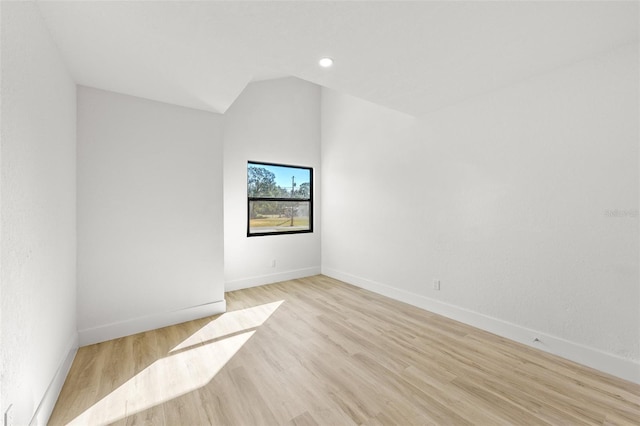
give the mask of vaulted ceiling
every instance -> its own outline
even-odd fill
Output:
[[[293,76],[414,115],[419,115],[459,101],[533,76],[621,45],[638,42],[639,30],[638,2],[503,1],[355,2],[345,1],[291,2],[133,1],[121,2],[39,1],[42,15],[75,80],[79,84],[215,112],[224,112],[250,81],[288,76]],[[331,69],[321,69],[316,62],[323,56],[333,57],[335,64]]]

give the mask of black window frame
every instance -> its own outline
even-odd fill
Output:
[[[314,222],[313,217],[314,205],[313,207],[314,191],[314,171],[312,167],[269,162],[251,161],[247,161],[247,173],[250,165],[263,166],[269,166],[284,167],[307,170],[309,171],[309,198],[259,197],[249,197],[249,183],[247,174],[247,237],[265,236],[272,235],[302,234],[309,233],[313,233],[313,226]],[[251,201],[297,202],[302,202],[309,203],[309,225],[308,229],[299,229],[288,231],[256,232],[251,232],[250,222],[251,218]]]

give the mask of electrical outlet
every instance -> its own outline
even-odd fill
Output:
[[[10,404],[4,414],[4,426],[12,426],[14,425],[12,408],[14,404]]]
[[[433,288],[434,290],[438,290],[439,292],[440,288],[440,280],[433,280]]]
[[[276,259],[272,260],[271,267],[274,268],[276,267],[276,260],[274,260]]]

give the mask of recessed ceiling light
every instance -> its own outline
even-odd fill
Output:
[[[328,68],[332,66],[334,61],[330,58],[328,57],[326,57],[321,59],[320,58],[319,65],[324,68]]]

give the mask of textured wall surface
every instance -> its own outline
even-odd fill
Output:
[[[147,316],[160,314],[224,300],[223,263],[222,152],[222,121],[220,115],[79,86],[78,98],[78,328],[83,330]]]
[[[224,147],[225,271],[225,276],[228,288],[238,288],[318,273],[320,264],[320,199],[319,195],[320,135],[319,130],[320,87],[294,78],[287,78],[250,84],[225,114]],[[247,207],[247,164],[248,160],[314,167],[315,194],[314,233],[304,234],[255,237],[247,238],[246,233]],[[276,260],[276,266],[272,267],[272,260]]]
[[[2,115],[1,136],[1,222],[0,283],[2,296],[0,304],[0,385],[2,398],[0,408],[2,413],[12,404],[14,424],[22,425],[29,423],[61,364],[71,350],[76,339],[76,271],[75,254],[76,180],[75,176],[76,88],[51,41],[35,4],[26,2],[2,2],[1,41],[2,68],[1,89]]]
[[[638,45],[634,44],[557,70],[528,81],[466,101],[416,119],[330,91],[323,91],[322,124],[323,270],[327,268],[547,334],[624,360],[640,361],[640,307],[638,251]],[[441,279],[441,291],[432,289],[432,279]]]

